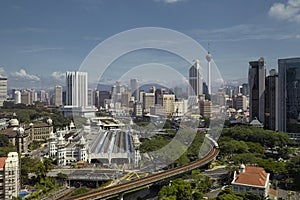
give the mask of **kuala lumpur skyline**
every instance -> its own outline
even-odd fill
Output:
[[[202,2],[190,0],[178,0],[170,1],[166,0],[136,1],[125,2],[121,1],[78,1],[70,3],[62,0],[59,10],[54,2],[47,2],[41,3],[37,1],[22,2],[14,1],[1,1],[0,38],[1,43],[0,50],[0,75],[8,77],[9,87],[30,87],[40,85],[46,87],[64,83],[64,76],[66,71],[76,71],[89,52],[102,41],[120,32],[134,28],[151,26],[168,28],[186,34],[197,41],[206,49],[210,42],[210,50],[214,60],[218,66],[225,81],[240,79],[247,81],[248,61],[265,57],[268,72],[272,68],[277,68],[277,60],[281,58],[296,57],[300,46],[299,10],[300,2],[293,0],[282,2],[275,0],[264,2],[259,1],[241,2],[232,0],[222,4],[216,1]],[[150,53],[136,52],[135,57],[158,59],[161,52],[154,51]],[[129,55],[114,64],[118,67],[125,67],[136,63]],[[172,65],[183,64],[173,60],[172,56],[164,54],[164,60]],[[186,13],[178,19],[178,13]],[[233,9],[239,12],[227,12]],[[202,63],[202,67],[206,67],[206,63]],[[119,13],[113,16],[109,13]],[[64,12],[67,7],[69,12]]]

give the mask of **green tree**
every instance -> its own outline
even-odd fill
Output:
[[[212,183],[210,179],[202,174],[200,170],[193,170],[191,173],[191,175],[189,177],[192,179],[191,184],[192,187],[195,192],[198,191],[204,193],[208,192],[212,186]]]
[[[35,182],[30,182],[28,175],[30,173],[35,173],[37,169],[38,163],[41,162],[37,159],[33,159],[29,157],[25,157],[21,158],[21,177],[23,185],[25,183],[30,184],[28,183],[35,184]]]
[[[288,173],[289,177],[292,178],[293,183],[293,187],[294,185],[295,189],[300,190],[300,155],[297,156],[293,158],[287,163],[287,168],[286,166]]]
[[[170,186],[164,186],[159,192],[158,196],[162,199],[167,200],[165,199],[191,200],[192,200],[193,196],[192,195],[192,188],[190,184],[190,183],[187,182],[180,178],[179,178],[172,181]]]
[[[264,155],[265,150],[263,146],[259,143],[255,142],[246,142],[246,143],[248,147],[248,152],[255,153],[262,155]]]
[[[226,189],[220,192],[217,197],[216,200],[243,200],[243,197],[234,193],[230,188],[226,188]]]
[[[9,140],[7,136],[2,134],[0,134],[0,147],[7,147],[9,144]]]
[[[16,150],[17,152],[16,147],[9,143],[9,145],[5,147],[0,147],[0,157],[6,157],[9,152],[16,152]]]
[[[243,200],[264,200],[265,198],[261,195],[255,194],[251,192],[248,192],[244,194],[244,196]]]

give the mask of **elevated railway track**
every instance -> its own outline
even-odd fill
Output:
[[[133,190],[141,187],[150,185],[156,182],[162,181],[166,179],[174,177],[192,170],[196,169],[209,163],[215,159],[219,152],[218,146],[216,142],[210,138],[207,139],[210,141],[212,147],[211,149],[203,158],[196,161],[192,162],[187,165],[179,167],[165,171],[155,174],[136,180],[110,187],[82,195],[73,197],[68,199],[77,200],[89,200],[104,199],[108,199],[113,197],[124,193],[127,191]]]

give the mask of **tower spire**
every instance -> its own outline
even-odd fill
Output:
[[[208,41],[208,54],[210,54],[210,43]]]
[[[207,78],[208,94],[211,94],[211,67],[210,65],[212,57],[210,53],[210,43],[208,43],[208,54],[206,55],[206,59],[208,63]]]

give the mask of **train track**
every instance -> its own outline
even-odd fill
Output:
[[[152,183],[160,181],[164,179],[172,177],[176,175],[184,173],[188,171],[190,171],[206,164],[212,161],[217,155],[219,151],[217,147],[213,147],[209,153],[201,159],[190,163],[190,164],[176,168],[166,171],[159,173],[143,178],[129,182],[106,188],[102,189],[102,190],[70,198],[68,199],[75,200],[100,199],[112,197],[112,196],[117,195],[130,190],[148,185]]]

